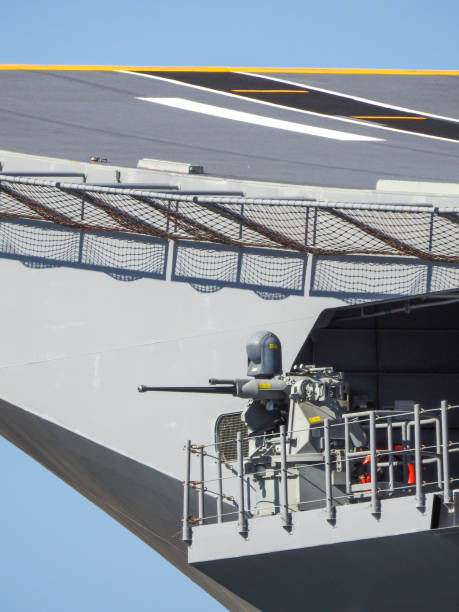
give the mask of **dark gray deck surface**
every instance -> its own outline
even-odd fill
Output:
[[[374,188],[378,178],[459,182],[459,142],[435,139],[415,134],[379,129],[370,125],[346,123],[336,118],[309,115],[293,110],[278,108],[158,79],[114,72],[84,72],[2,71],[0,75],[0,149],[86,161],[93,155],[105,156],[110,163],[134,167],[139,159],[145,157],[182,161],[203,165],[207,174],[313,185]],[[270,76],[359,96],[420,111],[459,118],[459,77],[279,74]],[[290,121],[384,139],[380,142],[345,142],[242,123],[137,100],[136,97],[176,97]]]

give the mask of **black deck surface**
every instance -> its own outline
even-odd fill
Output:
[[[140,74],[154,74],[162,78],[167,78],[245,97],[281,106],[286,106],[294,110],[305,111],[327,116],[362,120],[395,129],[459,141],[459,122],[426,116],[421,112],[409,112],[357,99],[346,94],[333,93],[309,86],[294,85],[291,80],[287,83],[275,77],[236,73],[208,72],[166,72],[154,73],[145,71]],[[372,94],[371,89],[366,92],[366,97]]]

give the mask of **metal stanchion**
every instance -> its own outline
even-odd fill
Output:
[[[186,454],[186,462],[185,479],[183,485],[183,515],[182,536],[182,540],[187,543],[191,543],[192,539],[191,532],[191,527],[189,521],[189,497],[190,469],[191,447],[191,442],[189,439],[186,444],[185,450]]]
[[[422,478],[422,467],[421,444],[420,408],[419,404],[414,404],[414,418],[415,440],[415,468],[416,490],[416,507],[423,512],[425,509],[425,499],[423,491]]]
[[[451,488],[450,483],[449,458],[448,445],[449,445],[448,424],[448,416],[447,414],[448,406],[447,402],[443,400],[441,403],[441,432],[442,454],[443,480],[443,496],[444,504],[448,506],[452,504]]]
[[[437,476],[438,488],[441,489],[443,484],[443,472],[442,467],[443,463],[441,458],[442,454],[441,431],[441,413],[439,418],[435,418],[435,435],[436,443],[437,465]],[[445,402],[446,406],[447,408],[447,402]]]
[[[239,476],[239,491],[238,508],[239,506],[238,515],[238,531],[243,537],[247,536],[248,530],[247,519],[245,511],[244,482],[244,473],[243,450],[243,445],[242,432],[237,432],[237,456]]]
[[[389,488],[390,492],[394,490],[394,463],[393,465],[394,458],[393,453],[394,449],[393,442],[393,432],[392,417],[387,417],[387,437],[388,447],[389,455],[388,453]]]
[[[349,443],[349,419],[347,414],[344,415],[345,447],[345,476],[346,482],[345,486],[347,495],[351,495],[351,479],[350,474]]]
[[[408,440],[407,425],[406,421],[403,421],[401,425],[402,439],[402,446],[403,452],[402,456],[403,476],[403,481],[406,482],[408,481],[408,455],[407,451],[410,447]]]
[[[204,494],[205,490],[204,481],[204,449],[201,445],[198,450],[199,450],[200,475],[200,479],[199,494],[198,503],[199,511],[198,509],[199,519],[199,524],[202,525],[204,524],[204,518],[205,506],[204,508],[205,501]]]
[[[369,416],[370,440],[371,474],[371,512],[373,516],[378,517],[380,516],[380,504],[377,495],[377,464],[376,441],[376,434],[375,413],[372,411]]]
[[[219,448],[217,448],[217,463],[218,485],[217,510],[217,519],[219,523],[223,522],[223,504],[222,471],[222,465],[221,452]]]
[[[280,426],[280,439],[281,461],[281,487],[282,491],[281,514],[285,529],[291,529],[291,515],[289,511],[288,496],[288,477],[287,462],[286,439],[286,424]]]
[[[330,431],[329,418],[324,418],[324,443],[325,465],[325,482],[326,502],[327,520],[332,523],[335,519],[335,508],[333,503],[332,490],[331,465],[330,448]]]

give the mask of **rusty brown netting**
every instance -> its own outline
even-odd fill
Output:
[[[404,205],[335,204],[296,200],[262,200],[239,198],[193,196],[98,187],[82,184],[59,183],[43,180],[3,176],[0,183],[0,217],[42,219],[61,226],[84,230],[96,230],[104,232],[125,232],[178,240],[189,240],[240,246],[250,246],[284,249],[315,254],[359,254],[406,255],[433,261],[459,262],[459,209]]]

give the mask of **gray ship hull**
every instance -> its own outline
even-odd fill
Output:
[[[306,600],[308,606],[329,610],[339,608],[347,612],[378,612],[389,609],[400,611],[415,609],[425,612],[437,607],[450,607],[457,598],[457,587],[456,583],[459,534],[458,528],[446,528],[433,532],[429,530],[417,533],[288,551],[284,551],[198,563],[195,567],[263,611],[273,611],[287,608],[304,609]]]

